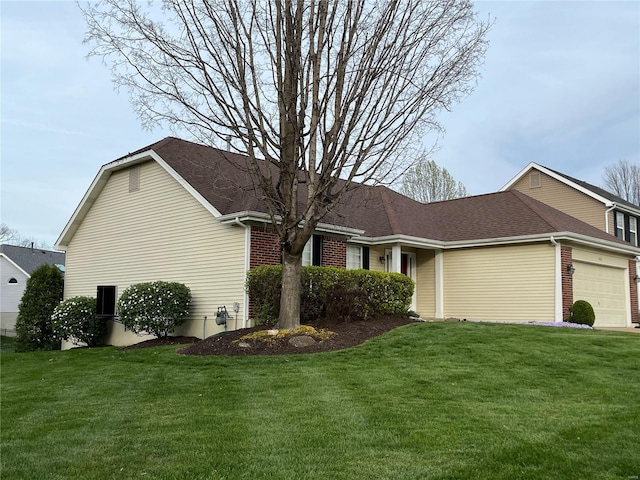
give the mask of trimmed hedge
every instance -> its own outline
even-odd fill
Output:
[[[123,292],[118,302],[118,315],[125,327],[137,334],[144,332],[151,334],[157,337],[166,337],[187,320],[191,301],[191,290],[182,283],[174,282],[157,281],[155,282],[140,283],[132,285]]]
[[[595,319],[595,314],[593,309],[590,303],[584,300],[577,300],[573,305],[571,309],[571,315],[569,321],[573,323],[586,325],[593,326]]]
[[[51,317],[54,332],[57,337],[61,339],[73,342],[74,344],[83,343],[90,347],[98,345],[102,339],[107,333],[108,327],[106,318],[97,316],[96,298],[85,296],[80,296],[66,299],[56,307]]]
[[[413,294],[414,284],[410,278],[402,274],[363,270],[347,270],[342,268],[309,266],[301,269],[301,322],[306,323],[322,318],[333,318],[342,321],[362,320],[388,314],[407,314]],[[279,314],[281,291],[282,265],[260,266],[247,272],[246,288],[253,303],[253,310],[257,323],[270,324],[277,322]]]

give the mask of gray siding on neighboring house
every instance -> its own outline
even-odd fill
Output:
[[[0,257],[0,328],[3,332],[7,330],[14,331],[18,309],[28,276],[8,260],[4,257]],[[13,278],[17,279],[17,283],[8,283]]]

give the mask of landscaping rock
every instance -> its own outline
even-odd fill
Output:
[[[249,343],[245,342],[239,342],[238,345],[239,348],[251,348],[251,345]]]
[[[289,342],[289,344],[297,348],[301,348],[313,345],[317,342],[314,339],[309,336],[303,335],[305,336],[295,336],[290,338],[288,342]]]

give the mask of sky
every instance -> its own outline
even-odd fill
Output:
[[[531,161],[599,186],[604,168],[623,159],[640,165],[640,2],[636,1],[501,1],[479,1],[474,3],[480,18],[491,18],[495,22],[488,36],[490,44],[475,92],[438,118],[446,130],[432,159],[446,169],[474,195],[497,191]],[[97,58],[87,59],[88,47],[82,43],[86,23],[74,1],[0,1],[0,221],[25,236],[53,246],[102,165],[172,134],[167,129],[143,130],[130,105],[127,92],[114,90],[108,68]]]

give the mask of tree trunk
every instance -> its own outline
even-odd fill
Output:
[[[300,314],[301,272],[302,254],[294,255],[284,251],[283,256],[282,287],[282,291],[279,320],[276,327],[280,329],[294,329],[300,327]]]

